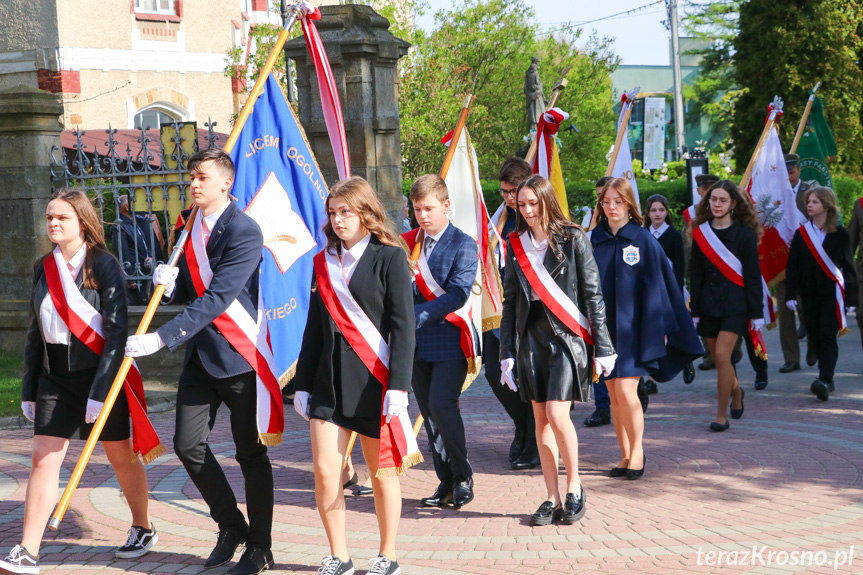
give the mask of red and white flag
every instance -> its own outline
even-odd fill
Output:
[[[537,152],[533,160],[533,173],[538,174],[551,181],[554,141],[554,136],[558,131],[561,123],[569,118],[569,114],[560,109],[555,107],[545,112],[540,118],[537,125]]]

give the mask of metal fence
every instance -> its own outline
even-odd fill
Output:
[[[51,171],[53,188],[82,187],[93,200],[103,221],[106,241],[120,262],[127,280],[130,305],[145,305],[152,291],[152,276],[155,266],[166,261],[173,246],[175,224],[181,210],[187,206],[188,188],[188,160],[199,148],[199,136],[204,140],[208,148],[216,147],[221,136],[214,131],[215,123],[205,122],[206,130],[198,130],[195,122],[165,124],[158,130],[152,130],[147,126],[135,131],[131,139],[128,130],[124,130],[120,139],[117,129],[103,130],[108,139],[95,138],[83,130],[76,130],[63,136],[68,140],[62,147],[53,146]]]

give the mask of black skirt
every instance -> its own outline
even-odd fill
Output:
[[[88,398],[96,372],[96,368],[78,371],[68,371],[68,345],[46,344],[50,372],[38,375],[34,434],[71,439],[87,439],[94,425],[85,423],[86,409]],[[101,441],[117,441],[130,439],[130,417],[125,391],[121,390],[100,436]]]
[[[333,373],[336,403],[333,413],[329,421],[343,428],[357,433],[364,436],[374,438],[380,438],[381,423],[380,418],[368,419],[370,418],[351,417],[344,415],[343,407],[338,399],[344,396],[341,391],[342,382],[341,377],[341,365],[340,354],[337,352],[342,346],[347,344],[341,333],[336,332],[334,340],[333,369]]]
[[[588,401],[590,398],[582,397],[581,386],[577,385],[575,365],[567,346],[554,331],[550,323],[544,306],[541,301],[531,301],[525,337],[519,343],[516,357],[520,392],[524,399],[540,403],[550,401]]]
[[[735,315],[721,317],[705,316],[701,317],[697,329],[698,335],[707,338],[717,338],[720,331],[732,332],[741,336],[745,335],[748,330],[749,324],[746,314],[737,314]]]

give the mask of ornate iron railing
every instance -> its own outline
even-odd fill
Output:
[[[131,305],[146,303],[152,291],[152,273],[158,263],[163,263],[169,256],[172,248],[174,226],[180,211],[187,206],[188,178],[187,161],[199,148],[196,122],[164,124],[158,132],[147,126],[137,130],[134,138],[128,138],[129,131],[124,130],[122,141],[118,137],[118,130],[110,127],[104,131],[108,138],[103,142],[86,135],[88,131],[76,130],[67,134],[66,138],[74,137],[74,143],[64,143],[60,157],[56,154],[62,148],[53,146],[51,172],[54,189],[69,187],[82,187],[93,200],[103,221],[106,241],[117,256],[126,275]],[[215,122],[206,122],[207,131],[200,130],[208,148],[216,147],[221,136],[214,131]]]

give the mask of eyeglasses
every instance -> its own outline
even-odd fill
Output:
[[[507,196],[512,196],[516,195],[517,191],[517,189],[515,188],[508,190],[501,188],[497,191],[502,195]]]
[[[730,198],[711,197],[709,200],[710,203],[718,205],[724,205],[730,203]]]
[[[613,207],[617,208],[622,206],[626,203],[622,200],[602,200],[601,205],[605,208]]]
[[[337,215],[341,220],[347,219],[358,215],[348,208],[345,208],[337,212],[333,211],[329,212],[329,217],[331,218]]]

